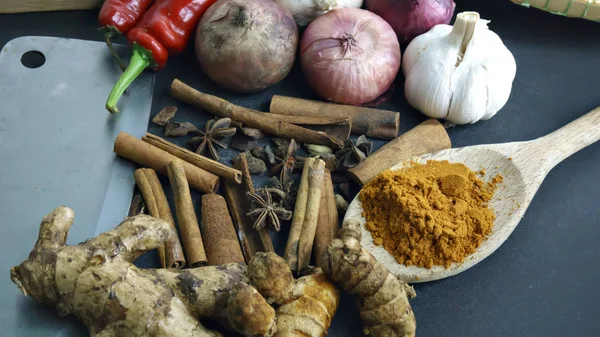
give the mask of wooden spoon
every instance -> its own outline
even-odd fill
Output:
[[[455,275],[470,268],[491,254],[509,237],[520,221],[539,187],[551,169],[566,158],[600,139],[600,106],[582,117],[546,136],[530,141],[472,146],[445,150],[411,159],[422,163],[428,160],[447,160],[454,163],[463,163],[475,172],[485,168],[486,176],[492,177],[500,173],[504,178],[504,182],[498,185],[495,193],[489,204],[497,216],[490,235],[473,254],[460,263],[453,263],[450,267],[436,266],[430,269],[399,264],[382,246],[375,245],[369,231],[364,228],[365,218],[361,215],[363,210],[357,195],[350,205],[343,220],[359,220],[362,225],[362,245],[399,278],[412,283],[438,280]],[[391,169],[400,169],[406,161],[393,166]]]

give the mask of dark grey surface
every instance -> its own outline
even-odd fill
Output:
[[[491,256],[466,272],[448,279],[415,286],[418,296],[411,302],[416,313],[419,336],[600,336],[600,243],[600,144],[595,144],[571,157],[550,172],[520,224],[505,244]],[[582,20],[569,19],[514,5],[508,0],[458,0],[457,11],[476,9],[484,19],[491,19],[490,28],[498,33],[515,56],[518,67],[512,94],[508,104],[492,120],[448,130],[455,147],[477,144],[527,140],[549,133],[600,105],[600,95],[597,82],[600,77],[600,25]],[[240,95],[221,90],[203,75],[190,48],[184,55],[171,58],[166,69],[157,74],[153,107],[153,116],[166,104],[179,105],[178,121],[203,122],[210,116],[180,104],[169,97],[168,89],[173,78],[178,78],[203,91],[219,95],[235,103],[252,108],[266,109],[271,96],[275,93],[300,97],[317,98],[304,81],[297,66],[281,84],[255,95]],[[0,16],[0,45],[19,35],[50,35],[99,40],[100,36],[96,31],[96,12],[73,12]],[[359,317],[351,299],[345,295],[328,335],[335,336],[361,336]],[[401,131],[407,131],[425,118],[408,106],[402,94],[402,79],[399,75],[395,96],[381,107],[401,111]],[[43,319],[33,323],[57,327],[65,323],[65,331],[85,331],[68,327],[74,320],[58,319],[34,304],[14,309],[46,312]],[[280,253],[287,233],[283,231],[274,237]],[[147,265],[154,263],[153,255],[148,255],[140,264]],[[152,125],[149,130],[160,134],[160,130]],[[79,333],[66,333],[62,336],[79,336]]]

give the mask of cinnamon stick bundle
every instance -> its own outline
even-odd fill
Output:
[[[302,175],[298,192],[290,231],[284,255],[284,258],[293,271],[299,271],[303,268],[309,265],[314,240],[321,201],[321,192],[323,185],[323,179],[325,167],[325,162],[320,159],[311,158],[305,159]]]
[[[316,231],[314,239],[313,250],[314,261],[317,266],[321,266],[322,255],[333,240],[334,240],[338,230],[339,222],[333,184],[330,171],[325,168],[323,180],[323,189],[321,193],[321,201],[320,205]]]
[[[253,227],[253,221],[246,215],[252,206],[246,196],[246,192],[255,193],[255,191],[249,171],[246,157],[242,154],[239,154],[237,164],[233,166],[242,172],[242,184],[236,184],[229,181],[225,181],[225,196],[231,213],[232,219],[238,234],[242,250],[247,264],[253,258],[256,252],[274,252],[274,248],[269,234],[267,229],[263,228],[257,231]]]
[[[386,139],[395,139],[399,132],[400,116],[398,112],[364,107],[309,100],[278,95],[274,95],[271,102],[270,108],[270,112],[276,114],[298,116],[318,116],[341,117],[350,117],[352,120],[352,133],[372,137]]]
[[[404,161],[410,158],[445,149],[451,148],[451,141],[444,126],[435,119],[429,119],[413,128],[402,135],[386,144],[372,154],[365,161],[347,171],[361,187],[381,172],[400,162]]]
[[[319,214],[319,210],[321,203],[321,194],[323,186],[323,179],[325,167],[325,161],[318,159],[309,167],[308,178],[308,191],[306,209],[298,249],[298,264],[297,271],[301,270],[309,265],[316,231]]]
[[[207,260],[201,235],[196,215],[192,201],[189,187],[183,163],[185,163],[178,159],[167,164],[167,171],[169,179],[173,192],[175,203],[178,223],[182,238],[186,257],[190,267],[199,267],[207,264]]]
[[[299,241],[306,211],[306,205],[308,194],[308,174],[309,168],[314,162],[316,158],[309,157],[304,160],[304,164],[296,199],[290,230],[284,253],[284,258],[292,271],[296,271],[298,264],[298,251]]]
[[[206,194],[202,196],[202,236],[209,265],[217,265],[231,263],[246,262],[242,253],[236,232],[225,200],[222,196],[215,194]]]
[[[228,117],[249,127],[255,128],[272,135],[283,138],[294,139],[298,142],[323,145],[336,149],[343,149],[343,141],[334,138],[322,132],[315,131],[282,121],[276,119],[267,114],[235,105],[219,97],[200,92],[180,81],[176,79],[172,82],[171,89],[171,93],[173,97],[181,101],[189,104],[220,117]]]
[[[159,257],[162,268],[179,270],[185,266],[186,262],[173,217],[165,194],[156,172],[153,169],[141,168],[135,171],[134,176],[136,182],[144,199],[145,203],[150,215],[156,218],[163,220],[169,224],[172,229],[174,234],[171,239],[165,245],[158,248]]]
[[[142,138],[143,141],[169,153],[183,160],[218,176],[232,181],[238,184],[242,183],[242,173],[238,170],[211,159],[188,150],[150,133],[146,133]]]
[[[170,162],[175,160],[179,160],[179,158],[169,153],[124,132],[120,132],[115,141],[114,146],[114,152],[119,155],[139,164],[139,165],[151,168],[162,174],[167,175],[167,167]],[[185,169],[185,173],[190,186],[204,193],[213,193],[218,189],[219,181],[219,177],[187,162],[181,163]]]

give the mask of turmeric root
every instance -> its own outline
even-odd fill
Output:
[[[283,304],[291,298],[291,294],[294,286],[294,278],[290,269],[286,261],[276,254],[272,253],[257,252],[248,264],[248,275],[251,282],[256,288],[266,299],[269,303],[277,305]]]
[[[321,265],[330,278],[344,289],[357,297],[365,334],[377,337],[415,337],[416,323],[413,311],[408,300],[416,295],[412,287],[394,277],[385,266],[380,263],[368,252],[361,247],[360,243],[361,237],[360,224],[356,221],[346,221],[338,233],[338,238],[333,241],[322,256]]]
[[[217,319],[245,336],[270,336],[274,333],[276,325],[275,311],[253,287],[249,285],[245,265],[233,264],[176,271],[170,270],[140,269],[130,263],[144,252],[157,248],[170,239],[172,232],[167,222],[144,215],[128,218],[114,229],[75,246],[65,246],[67,234],[73,222],[73,210],[60,206],[42,220],[38,239],[27,260],[11,269],[11,279],[24,294],[43,304],[54,306],[61,316],[71,314],[79,317],[88,328],[92,337],[146,336],[167,337],[218,337],[222,335],[201,325],[199,319],[204,317]]]
[[[294,280],[292,273],[286,261],[274,253],[266,253],[258,252],[248,264],[248,274],[251,281],[258,291],[266,297],[268,301],[274,305],[278,306],[276,310],[277,320],[276,337],[320,337],[325,336],[339,305],[340,291],[319,268],[310,269],[310,274]]]

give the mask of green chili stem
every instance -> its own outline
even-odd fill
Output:
[[[151,52],[144,48],[134,43],[132,50],[132,53],[129,64],[125,71],[121,75],[118,81],[113,88],[107,100],[105,108],[111,113],[114,114],[119,112],[117,105],[119,99],[132,82],[152,63],[151,58]]]

